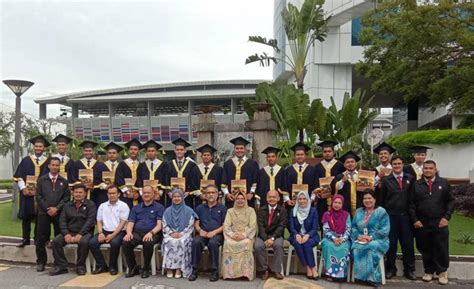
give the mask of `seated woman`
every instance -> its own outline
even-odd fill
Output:
[[[223,253],[221,270],[224,279],[233,279],[242,277],[246,277],[249,281],[254,279],[254,269],[253,242],[254,244],[257,229],[256,214],[253,208],[248,207],[245,193],[239,191],[235,197],[234,207],[228,210],[226,216],[224,223],[224,238]]]
[[[388,250],[389,246],[389,239],[388,239],[390,228],[389,216],[382,207],[375,207],[375,198],[372,190],[369,189],[363,192],[363,206],[357,210],[352,223],[352,248],[354,264],[353,271],[356,280],[367,282],[370,286],[377,287],[381,282],[381,273],[379,265],[380,261]]]
[[[351,246],[350,242],[351,228],[351,222],[350,215],[347,211],[343,210],[344,198],[341,194],[337,194],[332,197],[332,202],[330,210],[324,213],[322,218],[324,237],[322,243],[322,256],[326,275],[331,282],[333,278],[335,279],[342,280],[347,277],[347,268],[350,257],[350,250]]]
[[[313,248],[319,244],[320,238],[317,232],[319,226],[317,209],[311,206],[311,201],[307,192],[298,192],[297,201],[289,218],[289,226],[290,234],[289,241],[294,248],[299,259],[302,265],[306,267],[308,279],[318,279],[318,274],[316,268],[316,261],[313,252]]]
[[[164,262],[163,266],[167,269],[167,278],[173,278],[173,270],[176,270],[174,277],[179,278],[183,277],[188,278],[192,271],[191,261],[192,235],[194,228],[194,223],[196,216],[193,210],[184,204],[184,195],[182,191],[178,189],[171,191],[172,205],[165,210],[163,221],[163,233],[162,252],[164,255]]]

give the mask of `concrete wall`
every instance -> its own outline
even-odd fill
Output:
[[[469,178],[469,171],[474,169],[474,142],[472,143],[453,145],[448,144],[438,145],[426,144],[433,149],[428,151],[428,159],[434,160],[437,164],[438,169],[440,173],[440,176],[448,178]]]

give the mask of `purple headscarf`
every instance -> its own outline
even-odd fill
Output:
[[[321,222],[324,223],[328,223],[330,227],[330,229],[338,234],[342,234],[345,232],[346,226],[346,221],[349,214],[342,208],[336,211],[332,205],[334,201],[334,200],[339,199],[341,200],[342,204],[344,204],[344,197],[340,194],[335,194],[332,198],[331,207],[328,211],[324,213]]]

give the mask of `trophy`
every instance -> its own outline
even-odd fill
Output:
[[[292,188],[291,199],[295,201],[296,201],[298,193],[302,191],[309,193],[308,192],[309,188],[308,184],[292,184]]]
[[[243,192],[245,195],[247,192],[247,187],[245,178],[240,180],[231,180],[231,194],[235,195],[239,192]]]
[[[375,184],[375,171],[363,170],[359,170],[357,182],[356,183],[357,187],[357,191],[364,191],[368,189],[374,190]]]
[[[108,186],[112,185],[114,182],[114,173],[110,171],[103,171],[102,174],[102,179],[104,183]]]
[[[33,175],[28,175],[26,178],[25,184],[27,189],[28,189],[28,193],[24,195],[29,196],[33,196],[35,195],[37,182],[38,177]]]

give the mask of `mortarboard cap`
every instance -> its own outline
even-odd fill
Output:
[[[157,150],[158,150],[163,146],[161,145],[155,141],[151,139],[152,140],[149,140],[145,143],[143,144],[143,148],[147,149],[148,148],[152,147],[156,149]]]
[[[103,148],[107,151],[111,149],[114,149],[119,153],[124,149],[119,145],[114,142],[111,142],[109,143]]]
[[[382,151],[387,151],[391,154],[392,154],[397,150],[385,142],[380,143],[378,146],[373,149],[373,152],[378,154]]]
[[[135,138],[131,140],[124,144],[124,146],[128,148],[128,149],[132,146],[138,147],[139,150],[143,148],[142,144],[141,143],[138,139]]]
[[[206,144],[196,149],[198,151],[201,153],[210,152],[212,154],[213,154],[218,150],[216,149],[212,146],[208,144]]]
[[[415,146],[411,146],[410,149],[414,153],[426,153],[428,149],[432,149],[430,147],[419,145],[413,145]]]
[[[192,145],[189,142],[184,139],[180,137],[181,138],[178,138],[172,141],[172,143],[176,146],[184,146],[186,148]]]
[[[324,140],[317,145],[323,148],[328,147],[334,148],[337,144],[338,146],[338,142],[330,140]]]
[[[87,140],[85,140],[79,144],[80,147],[87,148],[95,148],[98,144],[98,143],[93,141]]]
[[[44,144],[44,147],[48,147],[50,146],[50,142],[42,135],[38,135],[34,137],[30,139],[29,138],[29,142],[34,145],[34,144],[39,142],[40,143]]]
[[[307,145],[302,142],[297,142],[299,143],[294,144],[290,149],[295,152],[298,150],[305,150],[303,151],[308,152],[311,148]]]
[[[348,151],[340,157],[339,158],[339,162],[340,160],[343,164],[347,159],[353,159],[357,162],[361,161],[360,160],[360,157],[355,153],[352,151]]]
[[[275,147],[269,146],[263,150],[262,153],[263,154],[275,153],[276,155],[280,150],[280,149]]]
[[[64,143],[69,144],[73,139],[67,136],[62,134],[58,134],[52,141],[58,143]]]
[[[230,140],[230,144],[231,142],[234,146],[237,145],[243,145],[245,146],[249,144],[250,142],[244,138],[240,136],[235,138],[234,138]]]

